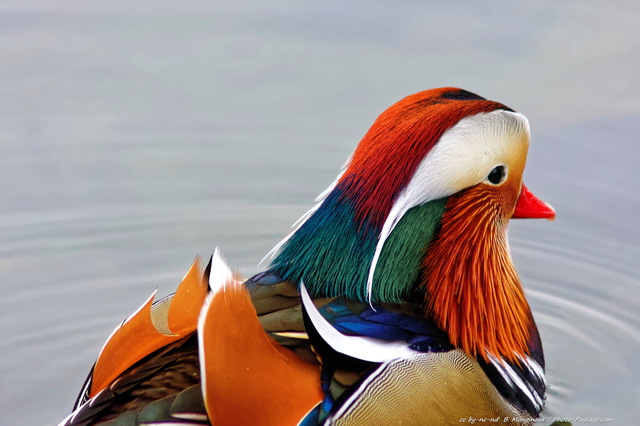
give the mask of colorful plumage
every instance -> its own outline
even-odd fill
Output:
[[[506,232],[510,218],[554,218],[556,213],[521,184],[529,142],[529,124],[524,116],[503,105],[454,87],[424,91],[404,98],[381,114],[361,141],[335,182],[315,201],[319,203],[300,220],[295,230],[272,250],[270,268],[243,283],[232,274],[217,252],[203,275],[196,263],[174,295],[151,304],[152,298],[117,330],[103,348],[71,415],[61,424],[158,424],[328,424],[458,424],[463,417],[510,419],[511,424],[532,424],[543,408],[545,396],[544,359],[537,328],[510,256]]]

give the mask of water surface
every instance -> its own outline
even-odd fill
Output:
[[[621,426],[637,422],[640,368],[639,270],[640,248],[640,181],[637,170],[640,97],[637,81],[640,16],[633,2],[542,2],[527,4],[499,1],[488,5],[372,2],[244,2],[240,3],[182,2],[58,1],[54,3],[5,0],[0,5],[0,286],[0,403],[3,425],[54,424],[67,414],[98,351],[113,328],[157,289],[162,296],[173,291],[197,253],[207,257],[219,245],[230,263],[247,276],[260,270],[257,264],[334,177],[376,115],[401,97],[420,90],[447,85],[459,86],[504,103],[526,114],[531,123],[533,136],[525,182],[559,212],[557,221],[514,221],[509,229],[513,253],[542,335],[550,387],[545,417],[613,418]]]

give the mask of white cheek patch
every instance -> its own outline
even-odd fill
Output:
[[[526,156],[530,133],[528,121],[522,114],[501,110],[487,112],[464,118],[443,134],[441,138],[421,162],[406,187],[399,194],[382,228],[368,275],[367,288],[369,300],[371,301],[374,273],[384,244],[396,225],[408,210],[429,201],[449,196],[483,181],[495,165],[504,164],[510,170],[509,164]]]

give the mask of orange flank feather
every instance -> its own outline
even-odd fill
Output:
[[[515,203],[513,188],[509,185],[499,188],[479,184],[464,191],[448,200],[439,235],[431,244],[424,262],[424,279],[427,289],[426,302],[428,310],[441,328],[447,331],[452,343],[473,357],[481,356],[488,361],[488,355],[519,363],[517,356],[528,354],[529,328],[532,323],[532,315],[514,266],[511,260],[507,243],[506,228]]]
[[[238,283],[229,275],[219,291],[210,296],[201,314],[199,328],[201,375],[205,403],[211,423],[217,425],[295,425],[322,400],[319,368],[304,361],[293,352],[277,343],[265,333],[259,321],[248,292],[244,286]]]
[[[123,372],[136,362],[158,349],[170,343],[182,338],[196,330],[199,311],[204,303],[208,289],[207,279],[202,276],[199,265],[199,260],[197,257],[174,295],[153,304],[154,292],[147,301],[112,334],[101,351],[94,367],[89,397],[93,397],[100,391],[106,387]]]

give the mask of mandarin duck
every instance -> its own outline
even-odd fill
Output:
[[[317,198],[317,204],[294,225],[296,229],[272,250],[269,268],[244,282],[230,270],[217,249],[203,272],[197,259],[174,295],[155,301],[153,295],[114,331],[103,347],[70,414],[60,425],[127,424],[301,425],[454,424],[482,419],[508,424],[532,424],[539,415],[545,402],[544,358],[539,334],[509,251],[506,229],[511,218],[555,218],[554,210],[531,193],[522,182],[530,135],[527,118],[504,105],[454,87],[423,91],[404,98],[382,113],[365,135],[332,185]]]

